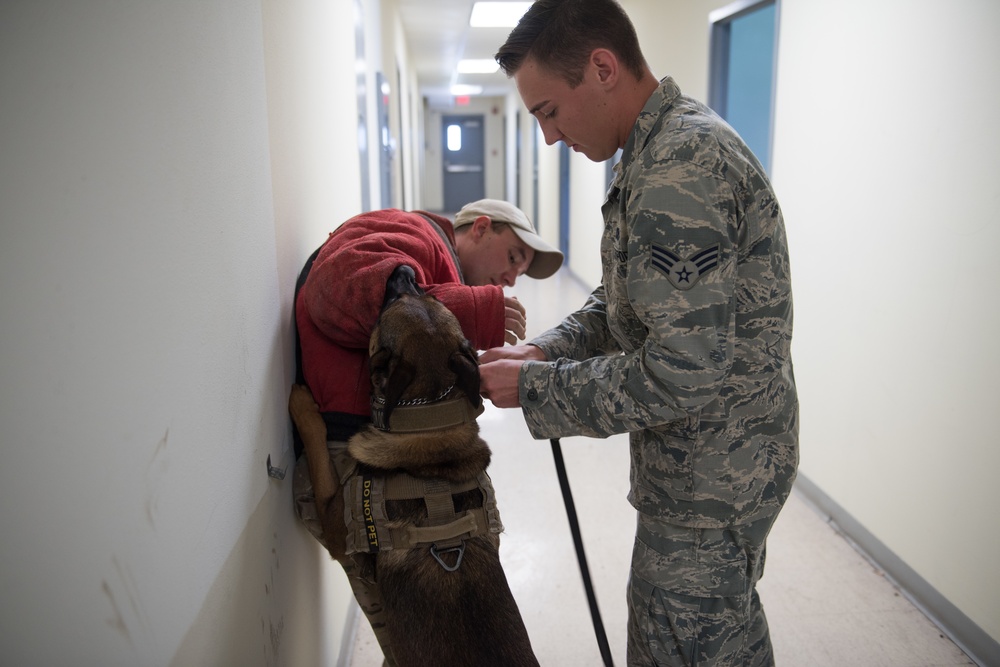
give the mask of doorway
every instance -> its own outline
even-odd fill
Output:
[[[444,211],[455,213],[465,204],[485,197],[484,164],[485,160],[484,115],[442,115],[443,195]]]
[[[772,136],[778,24],[778,6],[776,0],[744,0],[727,6],[710,14],[711,34],[709,105],[737,131],[760,161],[769,174]]]

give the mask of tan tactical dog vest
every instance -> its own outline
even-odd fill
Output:
[[[452,567],[444,563],[437,553],[459,549],[465,539],[503,531],[492,483],[487,473],[483,472],[477,478],[463,483],[452,483],[444,480],[415,478],[405,473],[382,475],[353,474],[345,483],[345,522],[347,526],[346,553],[377,553],[382,550],[409,549],[430,543],[432,554],[445,569],[456,570],[462,558]],[[422,498],[427,508],[428,526],[387,527],[388,518],[385,505],[387,500],[409,500]],[[478,487],[483,497],[483,506],[456,515],[452,495],[472,490]]]

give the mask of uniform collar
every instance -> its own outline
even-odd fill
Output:
[[[658,120],[674,103],[681,94],[680,89],[672,77],[666,76],[661,80],[659,85],[652,93],[642,109],[624,146],[621,160],[616,167],[617,173],[616,184],[633,158],[643,150],[652,136],[654,128]]]

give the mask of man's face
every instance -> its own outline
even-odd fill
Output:
[[[534,250],[528,246],[505,224],[496,231],[487,216],[482,216],[475,221],[459,247],[459,253],[466,284],[476,286],[488,285],[513,286],[517,278],[527,271],[534,257]]]
[[[603,161],[613,156],[619,147],[612,111],[612,100],[593,63],[589,61],[585,69],[583,80],[576,88],[571,88],[562,78],[539,66],[535,60],[529,58],[514,75],[515,84],[526,107],[537,119],[547,144],[551,145],[562,140],[570,149],[582,153],[591,160],[597,162]]]

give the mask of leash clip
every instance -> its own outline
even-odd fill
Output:
[[[458,570],[462,562],[465,549],[465,542],[464,540],[457,546],[439,550],[436,545],[431,545],[430,549],[430,553],[443,569],[449,572],[454,572]],[[441,557],[441,554],[451,553],[449,552],[457,552],[457,557],[454,566],[448,566]]]

